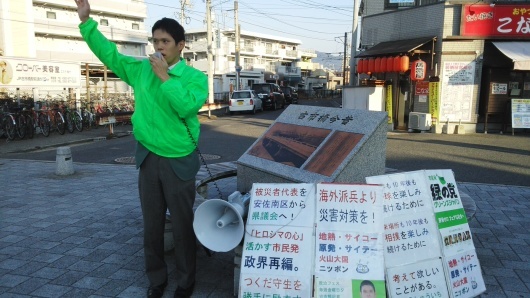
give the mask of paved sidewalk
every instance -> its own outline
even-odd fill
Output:
[[[74,163],[75,174],[68,176],[55,176],[55,162],[0,159],[0,188],[2,192],[0,199],[0,297],[144,297],[148,284],[144,272],[142,242],[142,222],[137,191],[137,172],[134,166]],[[458,183],[459,190],[473,197],[477,206],[475,217],[470,223],[488,292],[481,297],[530,297],[530,188],[509,186],[466,183]],[[194,297],[233,297],[234,253],[215,253],[209,257],[199,244],[197,284]],[[218,184],[225,198],[236,189],[236,177],[219,180]],[[164,297],[171,297],[175,289],[175,279],[173,271]],[[167,254],[169,268],[173,268],[172,254]],[[210,187],[208,196],[215,196],[217,192],[214,187]]]

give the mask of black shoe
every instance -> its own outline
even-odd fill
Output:
[[[191,286],[187,288],[183,288],[179,286],[176,290],[174,294],[174,298],[188,298],[192,296],[194,290],[195,282],[193,282]]]
[[[159,298],[163,296],[164,290],[168,284],[167,281],[162,284],[157,286],[150,286],[148,289],[147,294],[147,298]]]

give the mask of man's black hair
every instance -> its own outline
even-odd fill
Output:
[[[159,29],[166,32],[171,35],[175,42],[176,43],[181,42],[179,41],[185,40],[185,31],[182,25],[177,22],[176,20],[169,18],[163,18],[155,22],[155,23],[152,28],[152,34],[154,34],[154,31]]]
[[[375,287],[373,283],[369,280],[363,280],[360,285],[360,290],[362,293],[362,287],[365,286],[371,286],[373,289],[375,293]]]

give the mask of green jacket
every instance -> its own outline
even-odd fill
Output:
[[[195,141],[198,143],[200,124],[197,115],[200,109],[206,101],[208,96],[207,76],[200,71],[187,65],[182,58],[169,73],[170,79],[163,83],[154,73],[148,59],[139,60],[119,53],[115,44],[109,41],[97,28],[97,22],[91,18],[79,26],[81,34],[94,54],[121,79],[134,88],[135,96],[135,110],[132,117],[133,131],[136,140],[148,150],[162,157],[175,158],[189,156],[195,149],[195,145],[181,119],[185,120]]]

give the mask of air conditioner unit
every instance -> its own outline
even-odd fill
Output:
[[[431,128],[432,121],[431,119],[431,115],[428,113],[410,112],[409,115],[408,127],[409,129],[425,131],[426,130],[430,130]]]

